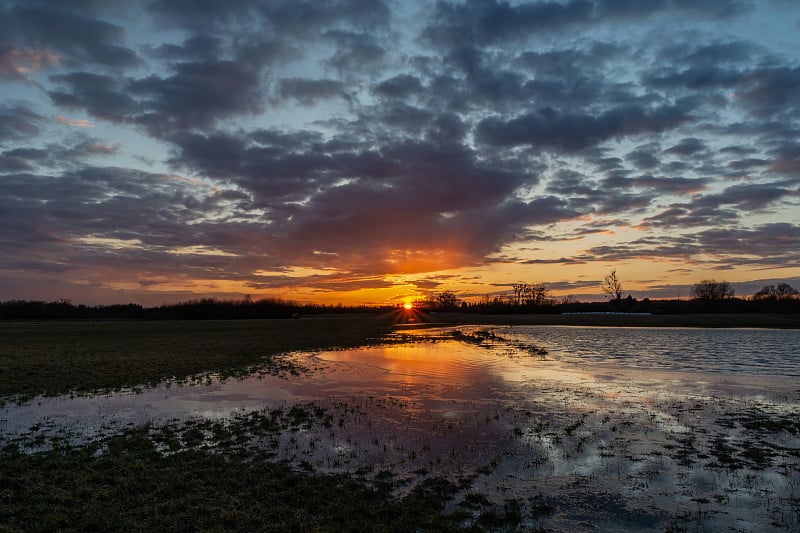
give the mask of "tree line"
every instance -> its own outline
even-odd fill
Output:
[[[292,318],[302,315],[312,315],[326,313],[344,313],[386,311],[393,307],[354,306],[307,304],[299,304],[279,299],[264,299],[254,302],[249,296],[241,300],[221,300],[210,298],[149,307],[131,303],[123,304],[88,306],[81,304],[77,305],[66,299],[48,302],[42,301],[13,300],[0,303],[0,320],[57,320],[62,319],[111,320],[203,320]]]
[[[492,297],[486,296],[477,302],[460,300],[453,291],[445,291],[416,302],[415,307],[429,311],[455,311],[497,314],[502,313],[559,313],[582,312],[619,312],[669,314],[714,313],[800,313],[800,291],[786,283],[767,285],[748,298],[737,298],[730,282],[711,279],[702,280],[690,287],[690,299],[638,300],[631,295],[625,296],[622,281],[613,269],[603,280],[600,287],[607,300],[599,302],[582,302],[571,296],[553,298],[544,283],[515,282],[511,284],[512,290],[506,294]]]
[[[485,296],[476,302],[460,299],[454,291],[444,290],[414,302],[414,307],[423,312],[456,312],[492,314],[611,312],[668,314],[715,313],[800,313],[800,291],[786,283],[766,285],[748,298],[737,298],[730,282],[707,279],[694,284],[690,290],[690,300],[662,300],[638,299],[624,295],[623,284],[613,269],[602,281],[601,289],[608,299],[600,302],[582,302],[571,296],[554,298],[544,283],[529,283],[521,281],[510,284],[511,290],[505,295]],[[373,313],[394,310],[396,306],[347,306],[343,305],[299,304],[279,299],[263,299],[255,302],[247,295],[243,300],[201,299],[152,307],[132,303],[94,306],[78,305],[64,299],[50,302],[19,300],[0,302],[0,320],[102,319],[117,320],[200,320],[290,318],[302,315],[314,315],[326,313]]]

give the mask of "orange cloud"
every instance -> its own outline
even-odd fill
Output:
[[[72,127],[85,128],[89,128],[95,126],[90,121],[83,119],[70,119],[60,114],[55,116],[55,120],[60,123],[67,126]]]
[[[22,79],[28,82],[34,83],[27,75],[32,72],[36,71],[51,64],[56,64],[60,63],[59,57],[47,50],[36,50],[25,48],[8,48],[4,50],[0,50],[0,77],[16,79]]]

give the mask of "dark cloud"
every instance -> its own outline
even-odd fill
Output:
[[[69,147],[56,144],[49,144],[45,149],[35,148],[17,148],[0,152],[0,173],[10,173],[33,172],[41,168],[52,168],[59,171],[72,167],[80,167],[86,164],[87,159],[98,156],[106,156],[113,155],[117,151],[115,147],[107,145],[96,139],[82,138]]]
[[[335,43],[336,49],[326,62],[330,66],[340,71],[352,71],[367,72],[381,68],[386,55],[386,51],[371,33],[363,33],[341,30],[331,30],[325,33],[325,37]]]
[[[707,253],[716,254],[722,256],[741,256],[743,261],[755,264],[766,264],[776,266],[795,263],[800,259],[800,226],[785,222],[760,225],[752,229],[742,228],[726,228],[705,230],[697,235],[698,243]],[[743,258],[750,256],[749,261]]]
[[[412,95],[418,94],[422,91],[423,87],[419,78],[413,75],[403,74],[387,79],[377,84],[373,89],[375,93],[381,96],[392,98],[406,98]]]
[[[57,105],[72,108],[83,109],[92,116],[114,122],[121,122],[138,110],[138,103],[124,89],[123,85],[118,77],[87,72],[75,72],[68,74],[52,76],[51,81],[58,87],[48,93],[52,101]]]
[[[317,101],[323,99],[328,99],[343,96],[345,86],[341,81],[329,79],[288,78],[280,80],[278,88],[278,93],[281,98],[294,100],[305,106],[313,105]]]
[[[529,113],[507,120],[494,117],[485,119],[478,124],[476,134],[478,141],[489,145],[500,146],[528,145],[541,149],[549,149],[564,152],[572,152],[600,144],[608,140],[646,133],[655,133],[667,131],[691,119],[690,111],[678,105],[669,105],[651,109],[633,106],[615,108],[597,115],[568,113],[559,112],[551,108],[542,109],[535,113]]]
[[[650,86],[657,88],[674,88],[683,87],[697,90],[712,89],[733,88],[742,82],[744,74],[740,70],[730,69],[725,69],[714,66],[705,66],[701,67],[694,67],[681,70],[669,70],[669,71],[647,76],[644,81]]]
[[[10,105],[4,105],[0,104],[0,143],[12,140],[20,140],[36,136],[39,132],[45,119],[40,115],[32,110],[25,104],[20,103]]]
[[[748,159],[743,159],[731,161],[728,163],[728,167],[735,171],[739,172],[748,171],[752,169],[756,169],[767,166],[770,162],[765,159],[757,158],[746,158]]]
[[[767,183],[765,184],[745,184],[728,187],[718,194],[706,195],[693,203],[701,207],[717,207],[723,205],[732,205],[743,211],[750,211],[763,209],[793,193],[787,183]]]
[[[660,161],[656,154],[660,151],[659,145],[655,143],[650,143],[650,144],[639,146],[633,151],[627,154],[626,159],[639,169],[652,169],[657,167],[660,163]]]
[[[35,71],[41,68],[59,63],[59,58],[52,53],[46,50],[39,50],[22,47],[15,47],[11,45],[0,42],[0,80],[17,80],[27,82],[33,81],[28,76],[29,72]]]
[[[428,41],[438,46],[448,46],[467,40],[482,44],[489,44],[505,41],[521,40],[538,33],[553,33],[587,25],[626,19],[643,19],[659,12],[681,12],[688,15],[715,18],[734,16],[743,12],[751,6],[750,2],[737,0],[715,1],[660,0],[651,2],[639,2],[628,0],[570,0],[563,2],[548,0],[516,4],[500,1],[468,0],[462,3],[439,1],[432,13],[432,21],[422,34]]]
[[[705,143],[701,140],[696,138],[684,138],[677,144],[669,148],[664,150],[664,153],[682,156],[691,156],[706,149]]]
[[[174,66],[173,75],[165,77],[154,75],[128,83],[129,90],[139,98],[140,114],[136,119],[153,131],[210,127],[219,118],[259,111],[264,105],[265,91],[260,81],[260,73],[257,66],[241,62],[225,60],[179,63]]]
[[[768,117],[787,114],[797,118],[800,111],[800,67],[777,67],[760,69],[750,72],[744,79],[739,90],[737,90],[737,97],[750,112],[759,117]]]
[[[225,41],[215,36],[199,34],[188,38],[180,45],[169,43],[162,44],[154,48],[151,52],[154,56],[171,61],[178,60],[199,60],[222,57],[225,51]]]
[[[800,143],[791,142],[787,142],[782,144],[771,152],[774,157],[770,167],[772,171],[779,174],[800,177]]]
[[[639,227],[644,228],[685,228],[703,226],[728,225],[738,221],[740,215],[736,210],[714,207],[699,207],[686,204],[676,204],[655,215],[644,218]]]
[[[523,52],[515,58],[514,63],[520,66],[533,71],[537,77],[542,77],[552,79],[569,79],[576,80],[599,73],[605,67],[608,60],[616,58],[625,52],[624,48],[610,43],[595,42],[586,48],[572,48],[551,50],[546,52],[530,51]]]
[[[711,180],[705,178],[659,177],[646,174],[630,178],[618,176],[610,176],[601,181],[601,186],[605,189],[650,189],[654,194],[663,195],[684,195],[693,194],[706,189]]]
[[[362,29],[384,28],[388,25],[390,12],[386,4],[379,0],[273,0],[266,2],[255,0],[241,0],[234,2],[223,0],[152,0],[147,8],[160,23],[199,32],[222,31],[255,22],[261,28],[290,37],[306,39],[319,37],[322,29],[341,26]]]
[[[123,68],[134,67],[141,64],[141,60],[133,50],[124,46],[125,30],[121,27],[99,19],[91,18],[64,8],[67,3],[60,2],[47,5],[36,2],[30,2],[8,7],[0,13],[0,38],[22,46],[43,48],[53,51],[68,64],[80,65],[88,63],[106,67]]]

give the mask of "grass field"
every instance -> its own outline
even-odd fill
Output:
[[[117,321],[13,322],[0,323],[0,399],[18,398],[23,400],[39,394],[54,395],[75,392],[107,391],[127,387],[147,386],[172,378],[178,379],[211,372],[225,377],[242,374],[254,365],[263,365],[276,372],[287,369],[274,356],[291,351],[351,347],[380,341],[392,328],[393,316],[359,315],[357,316],[264,320],[126,322]]]

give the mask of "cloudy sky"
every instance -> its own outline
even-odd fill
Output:
[[[209,296],[231,298],[271,296],[324,303],[389,303],[447,290],[472,299],[509,291],[512,281],[543,282],[557,295],[600,296],[600,279],[615,268],[626,292],[638,297],[687,297],[689,285],[706,278],[731,281],[741,296],[777,279],[800,285],[800,4],[794,0],[549,0],[534,1],[259,0],[0,0],[0,300],[68,298],[81,303],[137,302],[150,305]]]

